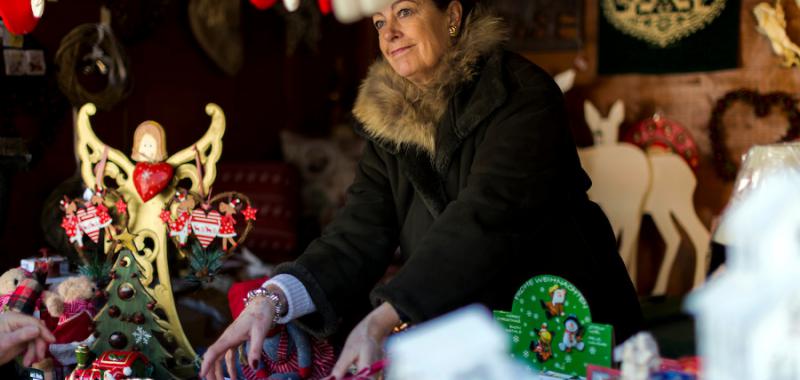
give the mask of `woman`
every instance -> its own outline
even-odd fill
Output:
[[[350,333],[332,375],[340,378],[353,363],[360,369],[379,358],[385,338],[402,322],[419,323],[470,303],[480,302],[492,309],[509,310],[517,288],[534,275],[547,273],[564,277],[581,289],[589,302],[595,321],[614,324],[618,341],[638,329],[640,314],[635,292],[616,249],[614,236],[603,212],[585,194],[591,183],[581,167],[566,119],[561,91],[546,73],[523,58],[500,49],[505,36],[499,20],[458,0],[399,0],[373,15],[383,59],[374,64],[362,85],[353,111],[361,125],[356,128],[369,140],[345,206],[325,232],[296,261],[278,266],[278,275],[265,284],[267,290],[254,293],[246,310],[207,351],[200,375],[217,378],[211,369],[226,351],[249,339],[248,363],[256,366],[263,338],[277,314],[280,324],[290,318],[319,336],[329,335],[368,295],[375,307]],[[406,263],[388,283],[373,288],[389,264],[398,245]]]

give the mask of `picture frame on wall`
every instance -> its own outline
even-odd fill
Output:
[[[509,47],[514,50],[521,51],[544,51],[573,50],[581,48],[583,44],[585,10],[584,9],[584,0],[527,0],[523,2],[516,0],[493,0],[493,6],[509,25],[510,33]]]

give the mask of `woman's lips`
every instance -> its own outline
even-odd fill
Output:
[[[408,46],[402,47],[391,51],[390,54],[390,56],[394,57],[399,55],[407,51],[412,47],[415,45],[410,45]]]

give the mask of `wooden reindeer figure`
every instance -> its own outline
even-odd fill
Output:
[[[109,240],[114,241],[116,236],[115,228],[112,224],[112,220],[107,208],[104,204],[104,196],[105,194],[103,190],[98,190],[92,194],[90,199],[90,203],[95,206],[96,212],[101,228],[104,228],[106,234]]]
[[[644,201],[650,185],[651,172],[647,157],[640,148],[632,144],[618,141],[618,129],[624,118],[624,104],[620,99],[614,103],[607,117],[602,117],[597,109],[588,100],[584,102],[585,119],[594,137],[594,146],[579,149],[579,154],[582,165],[591,179],[593,184],[588,193],[589,197],[600,205],[608,217],[618,241],[619,250],[634,284],[636,283],[636,264],[637,244]]]
[[[681,236],[673,220],[679,224],[686,233],[693,246],[696,259],[694,281],[694,287],[699,286],[704,281],[706,272],[708,267],[707,256],[710,234],[698,217],[694,209],[693,196],[697,181],[693,172],[686,162],[678,155],[668,151],[657,149],[648,149],[647,155],[649,159],[651,168],[651,186],[644,205],[644,212],[650,215],[665,243],[665,251],[664,256],[653,291],[653,295],[661,295],[666,293],[670,273],[675,261],[681,241]]]
[[[177,218],[169,223],[170,237],[177,237],[180,245],[185,246],[187,242],[192,213],[196,206],[196,202],[194,198],[188,194],[185,190],[181,189],[175,193],[175,198],[178,202],[177,211]]]
[[[70,243],[75,244],[82,249],[83,245],[83,232],[79,225],[79,220],[76,214],[78,208],[76,202],[64,196],[60,203],[60,208],[66,214],[62,219],[61,227],[64,229]]]
[[[223,215],[220,220],[220,226],[218,235],[222,240],[222,246],[224,251],[227,251],[227,244],[230,242],[233,249],[237,246],[236,240],[234,239],[237,235],[234,227],[236,223],[234,216],[241,207],[241,200],[237,198],[229,198],[227,202],[220,202],[219,206],[219,210]]]

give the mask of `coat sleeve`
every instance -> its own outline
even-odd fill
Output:
[[[389,283],[378,287],[371,293],[372,303],[387,301],[413,322],[422,322],[475,301],[477,294],[515,264],[514,235],[535,233],[542,223],[547,223],[549,213],[554,213],[568,201],[570,191],[580,187],[574,184],[580,169],[575,146],[568,128],[561,94],[537,89],[520,90],[510,95],[504,105],[496,111],[475,153],[466,185],[441,213],[403,267]]]
[[[321,237],[313,241],[301,256],[296,261],[279,265],[275,272],[291,274],[300,280],[308,291],[317,311],[295,321],[316,336],[327,336],[335,332],[343,316],[354,308],[357,301],[366,302],[370,290],[386,271],[398,244],[398,227],[392,191],[386,172],[386,165],[374,144],[369,142],[359,163],[354,181],[348,190],[346,204],[322,233]]]

